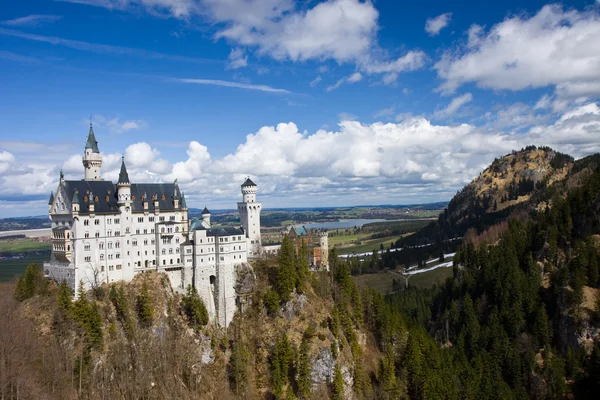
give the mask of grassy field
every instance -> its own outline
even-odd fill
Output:
[[[7,253],[5,252],[16,253],[49,250],[51,249],[51,244],[30,239],[13,239],[9,240],[0,240],[0,253]]]
[[[380,245],[383,244],[385,249],[390,247],[391,242],[395,242],[405,235],[399,235],[397,236],[392,236],[381,238],[362,241],[360,245],[355,245],[348,247],[337,247],[338,254],[344,254],[361,253],[368,252],[376,250],[380,251]]]
[[[403,284],[405,283],[403,278],[401,276],[386,271],[381,273],[360,275],[354,277],[355,281],[360,285],[367,286],[383,294],[388,294],[392,292],[392,283],[393,279]],[[445,282],[446,279],[452,276],[453,270],[450,266],[449,268],[440,268],[419,274],[415,274],[409,278],[409,284],[415,286],[422,288],[427,288],[431,287],[435,284],[439,285]]]
[[[0,282],[9,281],[13,279],[18,275],[22,275],[29,264],[36,263],[40,265],[45,261],[50,260],[48,255],[45,256],[35,256],[27,257],[20,259],[4,260],[0,260]]]

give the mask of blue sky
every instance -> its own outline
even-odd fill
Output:
[[[270,0],[83,0],[43,1],[22,0],[5,4],[0,15],[0,216],[44,214],[46,197],[56,188],[59,168],[71,179],[82,178],[81,156],[91,116],[104,159],[103,178],[116,179],[121,154],[125,154],[132,178],[138,181],[169,181],[177,178],[188,195],[189,206],[232,209],[239,196],[239,185],[248,174],[257,181],[265,207],[411,203],[447,200],[495,158],[528,144],[548,145],[579,157],[598,151],[600,134],[600,40],[600,2],[591,0],[562,3],[535,1],[475,2],[416,2],[341,0],[312,1]]]

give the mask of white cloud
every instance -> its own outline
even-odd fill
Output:
[[[320,81],[321,83],[322,78],[321,76],[317,76],[315,79],[310,82],[310,86],[313,87],[315,87]]]
[[[133,130],[141,129],[147,126],[147,124],[143,119],[137,120],[129,120],[121,121],[119,117],[109,118],[102,115],[94,115],[92,119],[94,126],[101,129],[107,128],[111,131],[117,133],[124,133]]]
[[[398,75],[397,73],[393,72],[392,72],[385,75],[384,76],[382,80],[382,83],[386,85],[389,85],[396,82]]]
[[[242,68],[247,66],[247,57],[245,54],[245,50],[240,48],[235,48],[231,50],[231,51],[228,57],[229,61],[228,68],[231,69],[235,69]]]
[[[331,85],[326,88],[326,91],[329,92],[338,88],[343,84],[346,83],[352,84],[361,81],[363,77],[361,73],[357,72],[354,73],[346,77],[344,77],[338,80],[335,84]]]
[[[530,88],[555,87],[557,95],[564,97],[595,96],[600,95],[600,39],[600,15],[597,9],[586,9],[585,11],[565,10],[560,5],[547,5],[536,14],[530,17],[519,15],[508,18],[485,31],[481,26],[473,25],[468,32],[468,42],[457,51],[447,51],[434,67],[444,82],[439,89],[444,92],[451,92],[462,85],[472,81],[482,88],[513,90],[522,90]]]
[[[279,61],[335,60],[338,64],[347,63],[355,64],[360,70],[371,74],[409,71],[422,67],[425,57],[423,51],[410,51],[405,55],[394,60],[386,56],[387,52],[380,50],[377,39],[379,13],[371,1],[351,0],[325,0],[309,6],[289,0],[257,0],[253,1],[241,0],[63,0],[114,9],[123,10],[141,8],[152,14],[165,15],[190,21],[193,16],[201,16],[216,29],[215,38],[228,40],[236,49],[243,48],[255,49],[259,55],[267,55]],[[416,57],[420,60],[416,62],[409,60]]]
[[[449,24],[451,19],[452,13],[444,13],[434,18],[426,19],[425,30],[430,36],[435,36],[439,34],[441,30]]]
[[[270,86],[265,85],[244,83],[235,82],[219,80],[204,79],[180,78],[172,78],[171,80],[176,82],[196,84],[209,85],[228,87],[237,88],[267,92],[276,93],[292,93],[289,91],[284,89],[274,88]]]
[[[160,157],[159,150],[143,142],[133,143],[124,150],[130,178],[135,182],[170,182],[178,178],[190,206],[215,205],[232,208],[239,197],[239,185],[247,174],[257,179],[262,200],[267,207],[290,206],[299,202],[310,205],[425,202],[448,199],[461,187],[479,174],[494,158],[530,144],[550,146],[578,157],[600,151],[600,106],[592,102],[570,107],[558,116],[539,119],[526,105],[516,104],[497,113],[497,123],[480,126],[469,124],[448,125],[436,124],[424,117],[409,115],[398,116],[398,122],[363,124],[358,121],[343,120],[335,130],[322,129],[311,133],[301,130],[292,122],[262,127],[255,133],[249,134],[242,143],[223,157],[213,158],[207,147],[196,141],[190,141],[185,158],[172,163]],[[30,151],[16,151],[23,146],[14,146],[15,151],[0,150],[0,201],[37,201],[38,208],[24,209],[21,214],[43,214],[49,191],[57,188],[59,166],[63,166],[67,179],[82,179],[81,152],[64,154],[64,163],[37,160]],[[118,153],[103,154],[103,179],[116,180],[122,156]],[[516,134],[510,125],[507,129],[501,128],[503,118],[508,121],[516,118],[529,127]],[[95,134],[100,139],[104,133],[98,129]],[[0,203],[0,214],[7,212]],[[386,115],[396,111],[387,109]]]
[[[435,115],[438,118],[448,117],[453,115],[463,106],[468,103],[472,101],[473,97],[471,93],[466,93],[466,94],[453,98],[450,102],[445,108],[441,110],[436,112]]]
[[[55,22],[63,18],[62,16],[54,15],[48,15],[32,14],[24,17],[21,17],[9,20],[1,21],[0,24],[11,26],[15,26],[34,27],[44,23],[48,23]]]

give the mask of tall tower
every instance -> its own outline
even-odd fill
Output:
[[[100,169],[102,165],[102,158],[99,151],[98,147],[98,143],[95,138],[94,132],[92,127],[92,123],[90,121],[90,128],[86,143],[85,148],[84,156],[82,160],[85,171],[85,180],[90,180],[94,181],[101,180]]]
[[[260,215],[262,204],[257,202],[256,201],[257,185],[248,178],[241,186],[241,190],[243,197],[243,202],[238,202],[238,210],[240,214],[240,219],[248,241],[248,251],[250,255],[255,256],[260,254],[261,239],[260,220]]]
[[[124,206],[129,207],[131,200],[131,183],[129,180],[128,173],[124,161],[124,157],[122,157],[122,163],[117,184],[117,200],[119,206]]]

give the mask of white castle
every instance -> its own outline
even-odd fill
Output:
[[[262,205],[256,201],[257,186],[248,178],[242,185],[243,201],[238,203],[242,228],[224,227],[211,227],[210,213],[205,206],[200,219],[189,221],[185,197],[176,180],[172,184],[152,183],[135,184],[130,182],[123,158],[117,183],[102,180],[100,172],[102,160],[91,124],[82,161],[85,173],[83,180],[65,180],[62,171],[55,197],[52,193],[49,203],[49,216],[52,222],[52,250],[50,262],[44,263],[44,272],[47,277],[58,282],[66,281],[76,295],[81,281],[86,291],[105,282],[129,281],[137,274],[152,270],[167,274],[174,289],[181,292],[191,284],[197,289],[207,308],[210,320],[227,328],[235,313],[238,296],[235,289],[238,269],[246,265],[248,257],[258,256],[261,252],[260,214]]]

